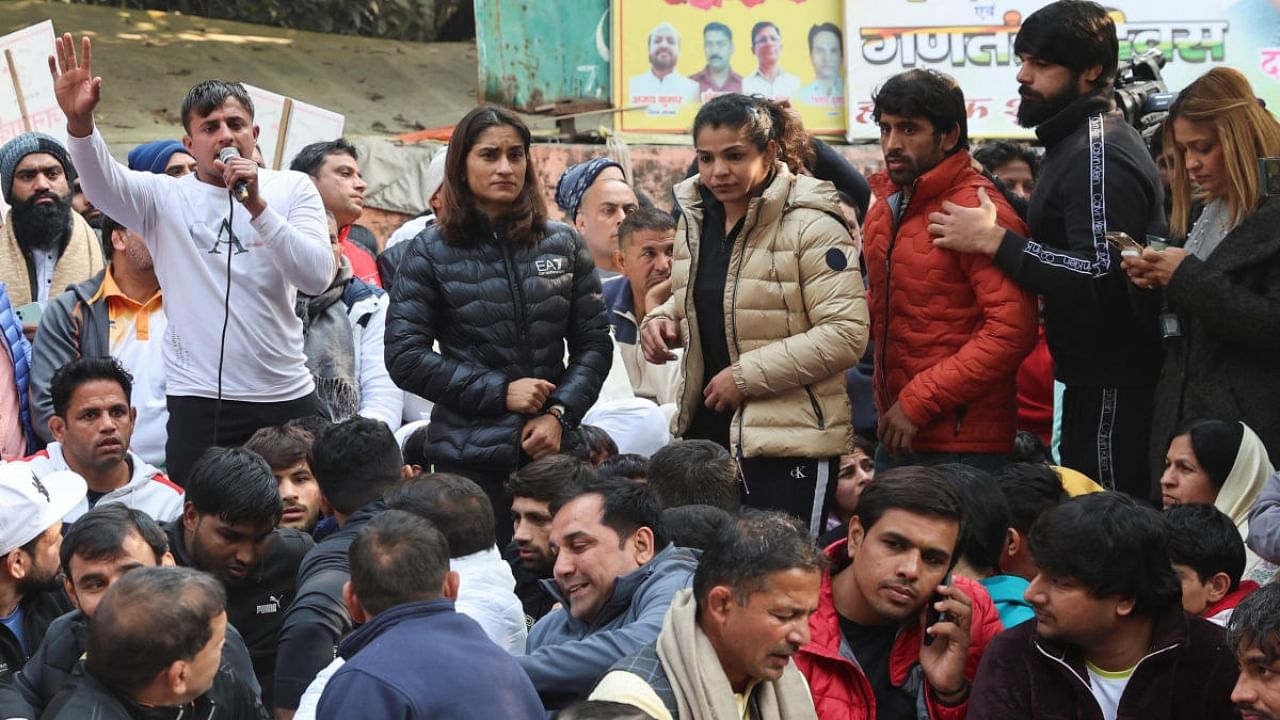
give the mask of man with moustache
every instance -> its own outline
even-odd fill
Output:
[[[706,24],[703,33],[706,62],[704,69],[690,76],[690,80],[698,83],[702,103],[722,93],[742,93],[742,76],[733,71],[731,64],[733,52],[733,38],[731,29],[725,24],[714,21]]]
[[[870,207],[863,230],[872,334],[877,355],[873,379],[878,426],[877,471],[897,465],[929,465],[960,462],[993,471],[1003,465],[1016,436],[1015,374],[1020,363],[1034,345],[1037,325],[1035,299],[985,257],[935,249],[927,229],[929,213],[949,203],[973,204],[983,190],[993,194],[1000,225],[1019,232],[1026,229],[1014,211],[987,179],[971,167],[964,96],[954,79],[934,71],[916,69],[890,77],[873,95],[873,118],[878,125],[886,170],[869,178],[876,196],[886,201]]]
[[[744,78],[742,93],[750,95],[762,95],[772,100],[786,100],[799,93],[802,83],[798,77],[786,71],[781,65],[782,46],[781,31],[775,23],[766,20],[758,22],[753,26],[751,34],[753,52],[758,60],[758,67],[754,72]]]
[[[104,268],[102,247],[92,228],[80,214],[72,211],[72,183],[76,175],[66,148],[54,138],[43,133],[29,132],[15,138],[0,148],[0,189],[12,210],[0,230],[0,281],[4,281],[12,306],[19,308],[33,302],[45,304],[52,294],[86,279]]]
[[[164,466],[168,416],[162,342],[167,324],[163,294],[156,276],[152,258],[141,235],[104,215],[102,221],[104,247],[107,251],[108,268],[57,295],[47,305],[41,319],[40,330],[32,346],[31,407],[35,432],[46,442],[54,440],[48,423],[54,414],[51,386],[54,372],[79,357],[114,357],[133,378],[136,392],[130,399],[137,413],[130,450],[150,464]]]
[[[677,30],[670,23],[664,22],[653,28],[648,38],[650,71],[630,78],[628,85],[629,105],[647,105],[647,114],[652,116],[663,115],[675,115],[684,102],[697,102],[699,95],[699,84],[680,74],[676,69],[679,60],[680,40]]]
[[[54,373],[48,389],[54,414],[47,422],[53,439],[45,449],[26,459],[25,464],[35,476],[42,479],[52,473],[69,470],[79,474],[88,484],[87,496],[64,516],[63,520],[69,524],[100,503],[121,503],[144,512],[159,522],[173,521],[181,514],[184,502],[182,489],[174,484],[157,468],[149,464],[130,449],[138,412],[131,403],[134,379],[116,360],[108,356],[87,356],[72,360]]]
[[[1246,720],[1280,720],[1280,585],[1269,583],[1248,596],[1235,609],[1227,626],[1227,645],[1234,650],[1240,670],[1231,698]]]
[[[831,564],[823,573],[817,611],[809,618],[811,641],[801,648],[794,661],[807,678],[820,720],[852,718],[960,720],[964,718],[977,663],[993,638],[1003,627],[987,592],[977,582],[951,574],[959,553],[963,514],[961,495],[938,471],[924,467],[901,467],[880,474],[862,491],[846,537],[824,551]],[[930,619],[929,610],[941,613]]]
[[[1147,453],[1155,385],[1162,359],[1159,329],[1160,294],[1135,288],[1121,268],[1119,253],[1109,247],[1103,233],[1121,230],[1142,244],[1147,234],[1164,235],[1163,194],[1157,169],[1137,131],[1125,122],[1112,99],[1118,52],[1115,24],[1103,6],[1083,0],[1059,0],[1027,17],[1013,46],[1020,60],[1018,124],[1034,129],[1047,148],[1027,214],[1029,237],[1000,226],[992,200],[982,197],[977,208],[948,205],[930,216],[935,246],[984,255],[1025,289],[1043,296],[1045,329],[1057,379],[1067,385],[1062,404],[1061,464],[1080,471],[1107,487],[1142,498],[1150,498],[1153,488]]]
[[[603,283],[602,288],[609,319],[635,395],[660,404],[677,402],[675,373],[679,370],[679,363],[653,364],[646,361],[639,340],[638,325],[650,308],[665,300],[668,292],[676,227],[671,215],[654,208],[641,208],[627,217],[618,228],[618,247],[613,256],[622,274]],[[667,282],[666,292],[659,288],[660,298],[650,298],[650,291]]]

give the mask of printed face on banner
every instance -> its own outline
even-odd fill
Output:
[[[846,0],[844,27],[848,29],[844,72],[849,81],[847,137],[854,140],[874,140],[879,134],[872,116],[874,90],[888,78],[909,68],[931,68],[954,77],[965,93],[970,137],[1033,137],[1030,129],[1019,126],[1019,62],[1013,44],[1024,19],[1050,2],[1046,0]],[[1107,3],[1116,26],[1120,65],[1152,49],[1160,49],[1167,63],[1161,71],[1171,92],[1175,92],[1215,66],[1232,66],[1246,73],[1258,95],[1272,105],[1280,101],[1280,5],[1273,0],[1113,0]]]
[[[757,94],[788,101],[801,116],[808,131],[837,135],[845,129],[845,85],[843,73],[843,31],[841,27],[841,0],[763,0],[716,2],[705,0],[613,0],[614,104],[619,107],[640,106],[620,114],[619,129],[626,131],[687,133],[701,104],[723,93]]]

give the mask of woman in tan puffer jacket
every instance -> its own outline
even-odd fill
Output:
[[[774,103],[733,93],[714,98],[700,109],[693,127],[699,174],[676,186],[675,195],[683,216],[678,227],[670,299],[647,315],[641,329],[647,360],[660,364],[674,358],[669,348],[684,346],[679,409],[673,421],[673,433],[683,438],[712,440],[732,450],[740,469],[745,506],[786,510],[807,521],[815,533],[833,500],[838,459],[853,443],[845,371],[859,360],[867,340],[868,316],[855,246],[838,208],[833,185],[791,171],[804,165],[798,154],[810,147],[796,116]]]

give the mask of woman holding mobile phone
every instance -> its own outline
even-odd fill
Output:
[[[1171,107],[1164,128],[1164,146],[1170,153],[1173,206],[1171,232],[1182,245],[1161,250],[1145,249],[1139,257],[1125,257],[1123,265],[1138,288],[1163,288],[1168,309],[1161,318],[1165,339],[1165,356],[1156,391],[1151,453],[1153,470],[1162,468],[1166,442],[1175,428],[1189,418],[1205,417],[1244,422],[1258,434],[1272,460],[1280,457],[1280,387],[1274,378],[1280,360],[1280,198],[1266,196],[1259,158],[1280,156],[1280,123],[1257,102],[1253,89],[1241,73],[1231,68],[1214,68],[1183,90]],[[1192,224],[1189,210],[1195,201],[1204,202],[1204,213]]]

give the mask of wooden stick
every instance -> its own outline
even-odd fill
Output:
[[[23,123],[25,132],[31,132],[33,129],[30,117],[27,108],[24,95],[22,90],[21,83],[11,48],[6,48],[4,52],[7,65],[12,81],[13,86]]]
[[[274,160],[272,168],[277,170],[281,169],[285,146],[293,109],[293,102],[291,98],[286,97],[283,103],[277,141],[275,149]]]

